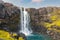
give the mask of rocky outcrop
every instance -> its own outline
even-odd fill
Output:
[[[20,18],[19,19],[20,13],[20,9],[12,4],[10,3],[2,3],[4,4],[0,4],[0,29],[4,29],[7,30],[7,29],[11,31],[15,31],[18,30],[18,26]]]
[[[46,7],[45,9],[43,8],[39,9],[31,8],[29,9],[25,9],[29,12],[31,20],[30,22],[31,26],[31,27],[33,31],[33,32],[45,34],[47,29],[45,28],[43,23],[44,23],[45,20],[48,20],[46,19],[44,19],[44,15],[48,14],[46,12]],[[42,15],[43,15],[43,16],[42,17]],[[46,17],[45,16],[45,18],[46,18]]]
[[[30,26],[34,33],[38,33],[41,34],[39,33],[43,34],[47,34],[50,35],[53,39],[57,38],[55,39],[58,40],[60,39],[60,8],[58,7],[45,7],[37,9],[33,8],[28,8],[26,9],[28,12],[30,16],[30,20],[31,18],[30,23],[31,26]],[[0,3],[0,29],[3,29],[9,31],[18,31],[19,28],[18,25],[20,22],[19,23],[20,19],[20,9],[12,4],[10,3]],[[23,34],[22,33],[22,35],[23,35]]]
[[[33,8],[27,8],[26,10],[29,12],[31,20],[30,22],[32,30],[33,30],[33,32],[41,33],[45,34],[45,33],[49,35],[55,40],[60,40],[60,7],[45,7],[37,9]]]

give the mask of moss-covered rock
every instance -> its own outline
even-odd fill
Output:
[[[33,8],[28,8],[27,11],[28,11],[30,15],[31,20],[30,24],[31,22],[31,27],[33,31],[34,32],[43,33],[45,33],[43,34],[48,33],[48,35],[49,35],[55,40],[60,40],[60,7],[45,7],[37,9]]]
[[[29,12],[31,20],[30,24],[31,22],[31,26],[33,26],[33,30],[36,26],[36,29],[40,30],[43,32],[40,28],[41,28],[41,25],[43,30],[45,26],[45,31],[47,26],[49,23],[52,27],[52,25],[56,25],[59,26],[60,24],[59,25],[60,21],[59,23],[60,18],[59,20],[60,16],[59,18],[60,12],[60,8],[58,7],[44,7],[42,8],[37,9],[33,8],[29,8],[25,9]],[[48,23],[46,26],[45,23]],[[38,29],[38,28],[39,28],[40,29]]]
[[[19,36],[18,39],[15,37],[15,38],[13,37],[18,35],[14,33],[10,34],[9,32],[2,30],[0,30],[0,40],[20,40],[24,40],[23,36]],[[3,33],[4,33],[4,34],[3,35]],[[13,34],[13,35],[12,36],[12,34]]]

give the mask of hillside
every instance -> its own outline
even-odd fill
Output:
[[[29,12],[31,20],[31,21],[30,25],[31,23],[31,27],[34,32],[45,34],[45,33],[51,36],[52,38],[53,36],[53,39],[59,40],[60,38],[59,34],[60,36],[60,7],[44,7],[42,8],[37,9],[33,8],[29,8],[25,9]]]

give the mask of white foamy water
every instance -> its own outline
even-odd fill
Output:
[[[32,29],[31,31],[29,24],[30,20],[30,17],[28,13],[25,9],[25,7],[23,12],[21,8],[21,28],[20,32],[26,35],[30,35],[32,33]]]

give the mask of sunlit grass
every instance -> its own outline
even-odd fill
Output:
[[[47,22],[44,23],[44,24],[48,31],[49,30],[55,30],[56,32],[60,32],[60,30],[56,28],[60,28],[60,14],[59,16],[60,12],[59,14],[60,10],[58,11],[59,10],[54,10],[51,14],[50,12],[51,15],[49,19],[50,21],[51,19],[51,23]]]
[[[11,36],[15,36],[17,34],[10,35],[12,34],[8,34],[10,33],[3,30],[0,30],[0,40],[16,40],[16,38],[12,38]],[[19,39],[17,40],[24,40],[23,37],[19,37]]]

